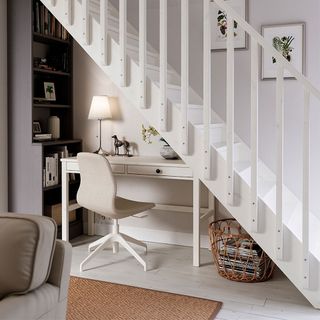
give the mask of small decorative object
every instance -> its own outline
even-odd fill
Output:
[[[41,134],[41,126],[39,121],[33,121],[33,127],[32,125],[33,133],[36,134]]]
[[[59,139],[60,137],[60,119],[56,116],[52,116],[48,118],[48,130],[52,135],[52,139]]]
[[[44,82],[44,85],[45,97],[47,101],[56,101],[56,99],[55,88],[54,83],[50,82]]]
[[[115,156],[124,156],[131,157],[129,147],[130,149],[130,143],[123,139],[121,142],[117,137],[117,135],[113,135],[112,137],[114,140],[114,152]],[[124,154],[120,154],[119,152],[119,148],[122,147],[124,148]]]
[[[266,26],[262,26],[262,34],[269,43],[273,45],[275,49],[281,53],[285,59],[289,62],[300,72],[304,73],[305,65],[305,23],[295,23],[293,24],[274,25]],[[275,79],[276,77],[278,64],[277,63],[277,59],[270,54],[262,50],[262,79]],[[289,72],[285,70],[284,77],[287,78],[294,78]]]
[[[110,119],[112,118],[109,101],[109,97],[107,96],[94,96],[92,99],[91,105],[88,117],[88,119],[93,120],[98,120],[99,122],[99,146],[98,150],[94,152],[99,154],[108,155],[108,153],[102,149],[101,142],[101,121],[106,119]]]
[[[211,4],[212,20],[212,34],[211,49],[215,51],[225,50],[227,46],[227,16],[225,12],[221,9],[213,1]],[[248,49],[248,38],[245,31],[242,29],[236,21],[234,21],[234,31],[235,49]],[[248,14],[248,0],[225,0],[236,12],[240,14],[243,19],[247,20]]]
[[[164,158],[168,160],[174,160],[179,159],[179,157],[178,155],[173,149],[167,142],[164,138],[160,138],[160,142],[161,141],[165,143],[160,150],[160,155]]]
[[[226,219],[213,222],[209,225],[209,233],[211,244],[212,253],[219,275],[232,281],[247,282],[260,282],[268,280],[272,277],[275,266],[273,262],[261,248],[240,225],[235,219]]]
[[[147,127],[147,129],[142,123],[142,132],[141,130],[143,141],[149,144],[153,143],[152,142],[151,137],[159,135],[158,131],[152,126]]]

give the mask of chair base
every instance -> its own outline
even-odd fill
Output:
[[[119,227],[118,222],[116,219],[113,229],[113,233],[109,234],[102,238],[90,244],[87,251],[91,252],[87,258],[80,264],[80,272],[84,272],[84,266],[95,257],[99,253],[105,249],[111,244],[113,248],[113,253],[117,253],[119,250],[119,244],[121,245],[134,256],[139,263],[144,267],[144,271],[147,271],[147,267],[146,263],[136,251],[131,247],[129,243],[135,244],[145,248],[147,253],[147,245],[144,243],[127,235],[123,234],[119,232]]]

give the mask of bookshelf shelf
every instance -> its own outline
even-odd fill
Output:
[[[65,40],[57,37],[43,34],[36,32],[34,32],[33,35],[33,40],[37,42],[39,42],[53,44],[57,43],[62,44],[69,45],[70,43],[70,39]]]
[[[59,182],[59,184],[52,186],[47,187],[43,187],[43,190],[44,192],[53,190],[61,188],[61,184]],[[71,185],[74,185],[80,183],[80,180],[73,180],[69,181],[70,186]]]
[[[61,71],[48,70],[39,68],[33,68],[34,72],[44,74],[53,75],[62,76],[66,76],[70,77],[71,75],[70,73]]]
[[[77,144],[81,143],[81,140],[77,139],[73,140],[55,140],[39,142],[37,141],[33,142],[33,144],[39,144],[43,146],[55,146],[64,145]]]
[[[64,109],[71,108],[71,105],[56,104],[44,103],[34,103],[33,106],[35,108],[57,108]]]

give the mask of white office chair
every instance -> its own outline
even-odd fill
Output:
[[[111,167],[107,159],[101,155],[90,153],[79,153],[77,157],[79,165],[81,180],[80,186],[77,195],[77,202],[83,207],[89,210],[114,220],[113,232],[94,242],[89,245],[89,250],[90,254],[80,265],[80,271],[82,272],[85,265],[109,245],[112,244],[114,253],[118,252],[119,243],[130,252],[143,266],[145,272],[147,268],[146,263],[134,249],[130,246],[128,242],[141,246],[147,249],[147,245],[144,243],[119,232],[119,227],[118,220],[148,210],[156,206],[152,203],[138,202],[118,197],[116,184]]]

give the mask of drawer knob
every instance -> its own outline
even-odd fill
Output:
[[[159,174],[161,173],[161,170],[160,169],[156,169],[156,173]]]

